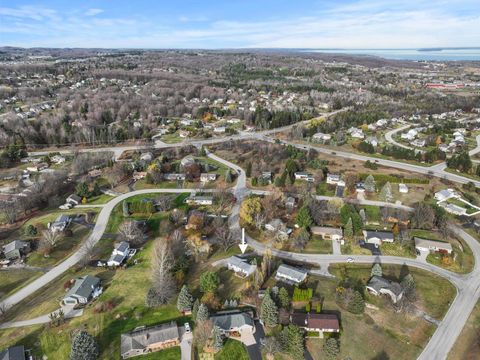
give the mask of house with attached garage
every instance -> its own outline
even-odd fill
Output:
[[[457,198],[460,196],[452,189],[444,189],[435,193],[434,198],[439,202],[441,202],[451,198]]]
[[[324,333],[336,333],[340,332],[340,328],[338,318],[335,314],[328,314],[306,313],[294,313],[290,315],[290,322],[295,325],[306,330],[308,332],[318,332],[320,338],[323,338]]]
[[[392,243],[394,241],[394,237],[393,233],[389,232],[376,231],[372,231],[364,230],[363,233],[365,242],[373,244],[380,245],[384,242]]]
[[[75,194],[71,194],[66,200],[66,203],[69,203],[73,205],[79,205],[81,203],[82,199],[81,197]]]
[[[185,199],[185,202],[190,205],[212,205],[213,203],[213,196],[198,196],[192,193],[189,197]]]
[[[0,351],[0,360],[25,360],[27,359],[26,352],[23,345],[19,345],[17,346],[13,346],[6,349],[2,351]],[[29,355],[28,359],[32,359]]]
[[[275,277],[276,281],[282,281],[289,284],[297,285],[305,281],[308,273],[305,269],[295,267],[283,264],[278,267]]]
[[[180,342],[180,335],[178,327],[175,321],[172,322],[154,326],[148,327],[143,326],[135,329],[128,333],[121,334],[120,342],[121,352],[121,358],[125,359],[150,353],[159,351],[170,347],[179,346]]]
[[[6,259],[11,260],[17,259],[22,257],[26,255],[30,252],[30,243],[27,241],[18,240],[14,240],[3,247],[3,253]]]
[[[130,247],[128,242],[124,241],[122,241],[115,247],[107,263],[108,266],[113,267],[120,266],[128,256],[129,255]]]
[[[201,173],[200,177],[200,181],[203,182],[215,181],[217,177],[217,174],[213,173]]]
[[[442,253],[451,254],[453,250],[451,243],[425,239],[417,237],[414,237],[415,247],[416,250],[422,252],[438,252]]]
[[[222,334],[227,337],[238,337],[240,338],[246,335],[251,335],[255,333],[255,327],[253,317],[249,313],[237,311],[230,312],[224,312],[218,313],[210,317],[212,321],[214,326],[217,326]]]
[[[315,179],[314,179],[313,175],[306,172],[295,172],[294,175],[296,180],[304,180],[308,182],[314,182]]]
[[[378,296],[382,294],[386,295],[390,297],[393,303],[396,303],[403,298],[403,290],[402,286],[398,283],[391,281],[379,276],[372,276],[372,277],[366,286],[367,290],[374,295]]]
[[[278,234],[282,236],[288,237],[292,232],[293,231],[292,229],[287,227],[284,222],[280,219],[276,218],[277,219],[272,219],[269,223],[265,224],[265,228],[267,231],[271,231]]]
[[[58,216],[56,220],[50,224],[49,229],[53,232],[61,232],[65,230],[69,225],[71,221],[71,217],[63,214]]]
[[[96,298],[102,293],[103,289],[101,285],[101,280],[95,276],[88,275],[81,277],[75,279],[74,284],[63,299],[63,303],[66,305],[70,305],[85,304],[92,300]]]
[[[186,175],[183,173],[167,173],[163,175],[163,178],[168,181],[183,181],[186,179]]]
[[[342,228],[326,227],[317,226],[313,226],[310,230],[313,235],[316,235],[321,236],[323,240],[328,240],[341,241],[343,245],[343,232]]]
[[[228,269],[234,271],[236,275],[244,278],[249,276],[254,273],[257,267],[256,265],[251,264],[245,259],[236,256],[232,256],[226,260],[226,265]]]

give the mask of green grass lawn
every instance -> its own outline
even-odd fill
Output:
[[[215,354],[215,360],[248,360],[249,358],[248,354],[245,347],[241,342],[232,339],[228,339],[224,342],[224,346],[219,353]]]
[[[105,194],[100,194],[102,195],[95,196],[88,199],[87,205],[93,205],[104,204],[108,202],[114,198],[115,197]]]
[[[403,257],[414,258],[416,257],[415,252],[413,246],[403,246],[400,244],[396,242],[392,243],[383,243],[380,247],[382,254],[383,255],[398,256]]]
[[[178,132],[174,132],[176,133],[162,135],[160,139],[162,141],[168,144],[179,143],[177,142],[182,142],[184,139],[179,136]]]
[[[160,351],[145,355],[136,357],[137,359],[142,360],[176,360],[180,359],[181,355],[181,351],[179,346],[177,346],[166,349]]]
[[[42,272],[18,269],[16,270],[0,271],[0,299],[4,298],[18,290],[20,288],[42,275]]]
[[[305,247],[302,252],[307,253],[327,254],[331,254],[333,250],[332,249],[332,241],[328,240],[324,240],[322,239],[318,236],[312,236],[312,237],[307,243]]]

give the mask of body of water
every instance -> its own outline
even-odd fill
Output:
[[[425,50],[415,49],[314,49],[306,50],[304,51],[312,52],[336,54],[357,55],[365,55],[397,60],[434,61],[480,61],[480,48],[447,49],[429,49]]]

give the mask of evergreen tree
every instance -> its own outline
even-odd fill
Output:
[[[199,306],[200,304],[199,299],[195,299],[195,300],[192,307],[192,319],[195,319],[196,321],[198,310],[199,310]]]
[[[190,293],[188,287],[184,284],[180,291],[177,301],[177,308],[180,312],[186,309],[191,309],[192,307],[193,301],[193,297]]]
[[[247,177],[251,177],[252,167],[252,163],[250,162],[248,162],[246,166],[246,175]]]
[[[129,208],[129,203],[127,201],[123,201],[122,205],[123,215],[124,217],[128,217],[130,215]]]
[[[100,195],[102,193],[99,185],[98,182],[95,182],[94,185],[92,192],[93,195],[96,196]]]
[[[89,190],[88,186],[86,182],[80,182],[76,187],[76,194],[81,197],[88,197],[89,195]]]
[[[146,306],[151,308],[160,306],[162,303],[160,300],[159,294],[155,288],[150,288],[147,293],[145,302]]]
[[[383,187],[381,190],[380,194],[380,198],[382,201],[389,202],[393,199],[392,191],[390,182],[387,182]]]
[[[225,176],[225,180],[227,183],[231,183],[233,182],[232,175],[230,169],[227,169]]]
[[[310,212],[309,208],[307,206],[303,206],[298,212],[296,217],[296,221],[299,226],[304,229],[308,228],[312,225],[313,221]]]
[[[218,326],[215,325],[213,328],[212,333],[213,343],[213,347],[215,351],[219,351],[223,346],[223,340],[221,332]]]
[[[280,338],[279,338],[282,349],[284,351],[293,359],[298,360],[304,359],[304,339],[302,330],[296,326],[290,324],[284,328],[280,334]]]
[[[408,300],[412,302],[416,300],[416,286],[415,281],[412,275],[411,274],[407,274],[402,280],[401,285],[404,291],[404,295]]]
[[[353,231],[353,227],[352,218],[349,218],[348,222],[347,223],[344,228],[344,236],[349,239],[353,237],[354,232]]]
[[[198,308],[196,319],[197,322],[201,321],[205,321],[209,319],[209,312],[207,307],[205,304],[201,303]]]
[[[207,155],[205,148],[202,146],[200,150],[200,154],[198,155],[202,156],[202,157]]]
[[[347,307],[348,311],[354,314],[360,314],[364,312],[365,304],[365,302],[362,296],[359,291],[354,291],[353,295],[349,302]]]
[[[38,232],[36,227],[31,224],[30,224],[26,227],[25,231],[25,235],[28,236],[33,236],[37,235]]]
[[[261,305],[261,313],[260,317],[264,324],[268,327],[275,327],[278,323],[278,309],[269,292],[266,292]]]
[[[323,348],[325,354],[328,360],[329,359],[336,359],[340,351],[338,343],[338,340],[335,338],[328,338],[325,342]]]
[[[365,190],[368,192],[375,192],[375,181],[373,176],[372,175],[368,175],[364,182]]]
[[[372,268],[371,271],[371,276],[377,276],[382,277],[383,273],[381,266],[379,263],[375,263]]]
[[[70,360],[96,360],[99,355],[99,348],[97,343],[95,339],[89,334],[85,331],[81,330],[74,337],[72,341],[71,351],[70,356]]]

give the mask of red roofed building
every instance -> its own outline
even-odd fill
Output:
[[[319,332],[321,338],[323,338],[323,332],[331,333],[333,332],[338,333],[340,330],[339,322],[337,316],[334,314],[315,314],[293,313],[290,317],[291,323],[305,329],[306,331],[311,332]]]

